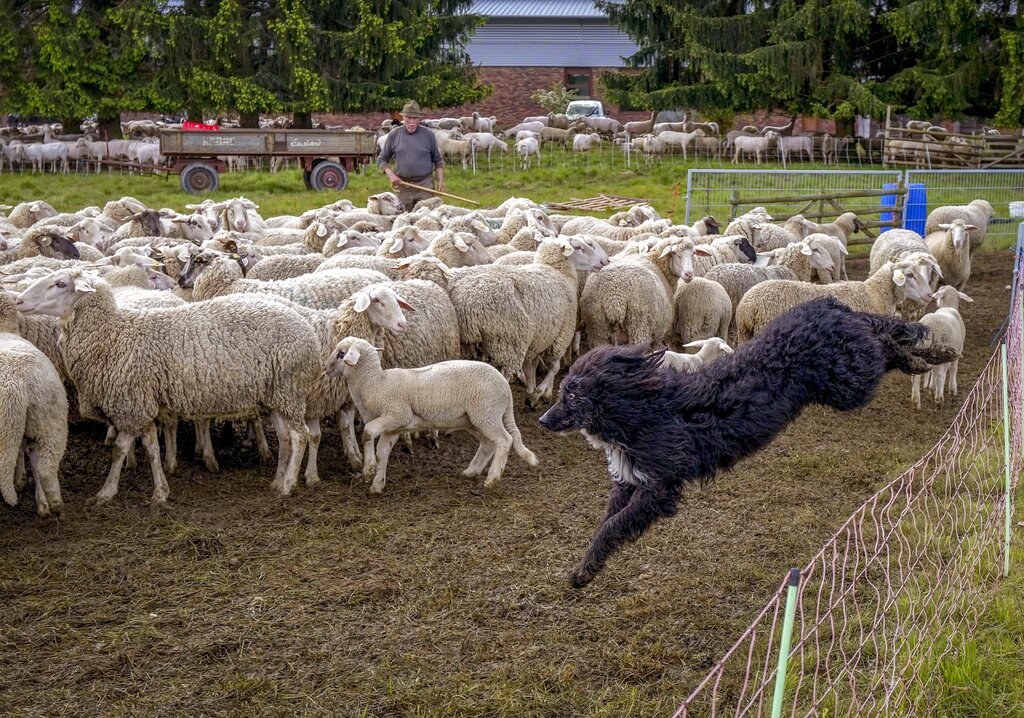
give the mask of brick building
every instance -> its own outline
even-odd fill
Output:
[[[483,116],[496,116],[500,126],[509,126],[530,115],[546,114],[545,110],[529,98],[534,91],[549,89],[553,84],[576,89],[579,97],[603,100],[607,113],[623,121],[648,118],[647,112],[623,111],[600,96],[598,77],[603,70],[625,67],[623,59],[638,50],[630,38],[611,25],[606,15],[595,7],[593,0],[475,0],[471,12],[487,17],[487,22],[477,29],[466,50],[477,67],[480,81],[494,86],[494,93],[490,97],[475,105],[426,112],[428,117],[468,115],[475,110]],[[330,124],[358,125],[374,129],[387,116],[383,113],[316,116],[318,120]],[[423,98],[423,104],[429,105],[429,98]]]

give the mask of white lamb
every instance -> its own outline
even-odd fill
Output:
[[[542,161],[540,150],[540,141],[534,138],[526,138],[516,142],[515,149],[521,160],[523,169],[529,169],[534,155],[536,156],[539,165]]]
[[[7,503],[12,506],[17,503],[16,469],[26,442],[36,484],[35,493],[37,512],[42,516],[61,511],[63,505],[58,478],[58,469],[66,447],[68,424],[68,403],[63,383],[56,369],[43,353],[18,334],[18,319],[13,297],[0,289],[0,407],[0,486],[0,492]]]
[[[514,417],[512,392],[507,382],[498,370],[482,362],[460,360],[448,361],[414,369],[383,369],[377,352],[369,342],[355,337],[345,337],[328,360],[325,371],[328,376],[343,374],[354,402],[364,422],[364,476],[374,476],[370,491],[379,494],[384,489],[388,459],[393,446],[402,433],[415,431],[465,429],[474,434],[481,443],[464,476],[477,476],[490,464],[484,486],[490,488],[500,480],[510,449],[514,449],[519,456],[531,466],[539,464],[536,456],[524,445]]]
[[[723,354],[732,354],[733,350],[726,341],[718,337],[708,338],[683,344],[683,348],[700,347],[695,354],[687,354],[665,350],[662,362],[662,366],[670,367],[680,373],[692,373],[711,363]]]
[[[959,301],[974,302],[970,297],[951,286],[943,286],[934,293],[938,308],[934,312],[924,315],[919,321],[929,327],[930,331],[925,341],[925,346],[938,345],[951,348],[962,354],[966,333],[965,325],[959,311]],[[931,386],[935,403],[941,405],[944,401],[944,391],[947,381],[952,395],[956,396],[958,392],[957,379],[959,358],[950,362],[932,367],[930,371],[924,375],[913,375],[912,380],[911,398],[917,410],[921,408],[921,399],[920,392],[922,381],[926,387]]]

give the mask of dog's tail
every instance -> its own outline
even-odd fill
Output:
[[[919,374],[929,371],[932,366],[946,363],[959,359],[961,353],[949,347],[938,345],[921,346],[927,338],[930,330],[926,325],[893,317],[867,313],[863,315],[873,332],[880,340],[886,360],[886,371],[895,369],[908,374]]]

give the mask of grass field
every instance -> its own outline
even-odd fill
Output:
[[[648,200],[660,214],[682,220],[685,215],[688,169],[734,169],[731,164],[670,158],[650,166],[635,158],[628,168],[620,156],[606,148],[605,154],[593,162],[560,150],[547,150],[546,164],[526,170],[519,169],[510,155],[495,156],[490,166],[481,158],[476,175],[450,162],[446,169],[446,191],[480,202],[482,206],[494,206],[512,196],[524,196],[550,203],[594,196],[602,192]],[[185,203],[199,201],[180,190],[177,176],[146,177],[106,172],[98,174],[63,176],[7,173],[0,175],[0,205],[42,197],[62,211],[70,211],[125,195],[133,196],[153,207],[171,207],[183,212]],[[363,173],[351,173],[348,189],[338,194],[305,190],[299,170],[286,170],[276,174],[265,172],[226,173],[221,179],[221,190],[209,196],[219,199],[243,195],[258,203],[262,215],[295,214],[344,196],[363,206],[368,195],[390,189],[385,177],[372,165]],[[880,188],[887,179],[881,175],[856,177],[834,173],[825,176],[771,175],[702,179],[693,190],[691,221],[708,211],[720,219],[729,217],[729,199],[735,190],[748,197],[815,193],[824,189]],[[1016,223],[1008,220],[1008,202],[1024,198],[1024,171],[986,174],[935,174],[924,178],[929,187],[927,210],[943,204],[964,203],[979,197],[988,199],[995,208],[997,218],[990,227],[989,247],[1000,248],[1011,246],[1016,238]],[[853,210],[879,208],[879,198],[843,200],[843,206]],[[804,203],[769,206],[779,214],[800,211]],[[829,169],[821,164],[790,165],[796,171]],[[782,166],[742,164],[737,168],[768,170]],[[879,165],[841,168],[881,172]],[[877,210],[866,218],[878,219]]]
[[[259,467],[248,450],[222,438],[221,474],[211,474],[188,455],[172,485],[171,509],[153,517],[142,507],[150,491],[148,471],[127,472],[117,502],[101,511],[85,507],[108,463],[101,426],[76,426],[61,477],[69,510],[59,522],[38,520],[25,497],[18,509],[0,511],[0,547],[6,559],[0,589],[0,684],[5,715],[414,716],[653,716],[669,714],[766,602],[790,565],[802,565],[861,501],[929,449],[954,418],[958,401],[909,413],[907,379],[892,376],[871,406],[852,414],[810,409],[769,449],[686,498],[680,512],[626,551],[587,593],[570,592],[563,575],[585,545],[608,492],[604,461],[580,440],[543,433],[518,391],[516,412],[527,443],[543,460],[538,471],[514,461],[496,493],[457,475],[473,453],[468,440],[446,437],[441,453],[417,445],[416,455],[396,452],[386,494],[375,498],[345,468],[335,445],[323,448],[324,485],[280,503],[267,491],[268,467]],[[941,665],[936,718],[1024,717],[1024,553],[1018,524],[1012,576],[997,586],[973,637]],[[682,211],[684,198],[672,192],[686,170],[666,163],[653,169],[555,166],[529,172],[467,174],[453,167],[447,189],[492,206],[512,195],[554,201],[606,192],[648,198],[660,212]],[[182,209],[188,198],[173,179],[115,175],[58,177],[0,175],[0,203],[42,198],[66,211],[129,194],[149,204]],[[982,253],[968,291],[977,299],[965,312],[971,342],[961,366],[961,398],[992,353],[988,342],[1003,321],[1012,259],[1006,251]],[[243,194],[259,203],[264,216],[302,211],[337,197],[303,190],[298,171],[226,175],[220,198]],[[381,174],[354,175],[344,195],[358,204],[387,186]],[[850,277],[863,278],[861,261]]]

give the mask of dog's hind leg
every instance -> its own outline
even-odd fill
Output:
[[[658,490],[646,487],[636,489],[624,507],[600,525],[595,534],[584,558],[576,569],[570,574],[569,581],[572,588],[581,588],[589,584],[605,564],[608,558],[624,544],[635,540],[645,532],[647,528],[659,518],[674,514],[679,492],[664,489]],[[613,495],[613,500],[619,497]]]

